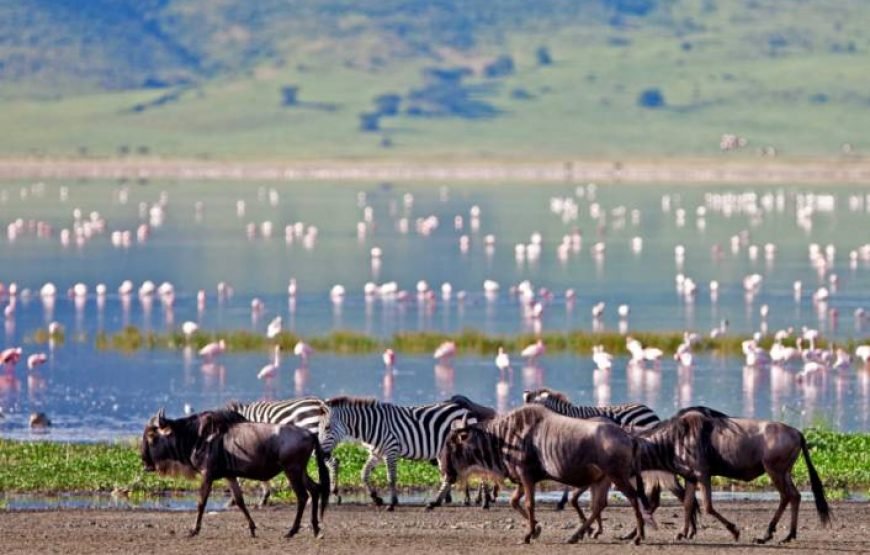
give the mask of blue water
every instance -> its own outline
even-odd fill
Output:
[[[245,328],[263,332],[271,318],[282,315],[285,328],[307,337],[347,328],[387,338],[397,331],[478,329],[487,333],[619,329],[618,304],[630,305],[627,330],[693,330],[705,334],[727,319],[729,334],[808,326],[833,339],[865,338],[870,320],[854,316],[856,309],[870,309],[869,199],[865,188],[830,186],[792,188],[748,187],[520,185],[306,184],[208,182],[98,182],[0,183],[0,274],[0,283],[17,286],[13,312],[5,319],[3,346],[49,354],[49,363],[30,373],[22,360],[14,370],[0,371],[0,436],[81,441],[138,436],[145,420],[161,406],[177,416],[186,404],[199,411],[231,400],[343,394],[370,395],[400,403],[430,402],[458,392],[503,410],[518,405],[523,389],[544,384],[567,392],[575,403],[643,401],[665,416],[682,406],[703,402],[733,414],[780,419],[801,426],[823,423],[842,430],[870,430],[870,373],[856,365],[797,384],[796,369],[744,369],[742,359],[698,356],[692,371],[679,370],[670,358],[657,370],[629,370],[626,359],[617,360],[610,374],[597,373],[588,357],[545,355],[537,368],[525,369],[515,352],[513,373],[502,381],[490,357],[459,357],[452,368],[437,368],[429,357],[399,357],[397,374],[386,375],[379,355],[344,357],[316,352],[307,370],[285,355],[276,379],[262,382],[255,375],[268,360],[267,353],[226,353],[210,365],[189,353],[162,351],[123,354],[95,350],[96,332],[114,332],[129,324],[157,331],[176,329],[186,320],[197,321],[204,330]],[[146,280],[174,285],[175,300],[170,309],[155,296],[149,306],[134,293],[126,303],[116,289],[127,278],[138,288]],[[523,305],[509,290],[524,279],[551,292],[539,322],[524,316]],[[365,299],[362,286],[395,281],[409,300]],[[54,320],[66,329],[64,345],[35,344],[32,334]],[[45,411],[54,424],[48,433],[31,433],[26,420],[32,411]],[[533,233],[541,233],[541,257],[516,259],[515,244],[529,244]],[[78,222],[105,220],[104,227],[76,244],[76,208],[82,212]],[[699,284],[693,298],[676,291],[677,273]],[[425,280],[434,291],[435,302],[417,301],[417,281]],[[88,286],[88,296],[78,303],[66,294],[77,281]],[[59,290],[53,303],[44,303],[38,291],[48,281]],[[761,274],[761,286],[751,295],[743,287],[745,276]],[[343,303],[331,303],[328,292],[337,283],[347,288]],[[114,246],[112,231],[130,231],[130,246]],[[483,281],[489,279],[501,284],[495,297],[484,296]],[[831,292],[826,303],[813,303],[811,296],[823,285]],[[284,227],[300,222],[303,234],[286,241]],[[558,245],[574,232],[581,237],[559,257]],[[294,301],[287,297],[289,279],[296,278],[300,292]],[[594,321],[590,311],[597,302],[605,302],[604,317]],[[234,294],[219,299],[217,283],[229,283]],[[568,212],[556,213],[554,199],[570,199]],[[440,285],[449,280],[454,297],[442,301]],[[471,229],[471,206],[480,208],[479,228]],[[99,301],[94,292],[98,283],[107,285],[108,295]],[[265,303],[262,314],[251,314],[254,297]],[[37,221],[51,225],[51,234],[39,237]],[[823,256],[810,263],[811,243],[817,244]],[[383,249],[380,264],[372,263],[371,247]],[[137,227],[148,224],[147,239],[137,241]],[[711,299],[709,281],[720,282],[718,297]],[[208,295],[201,311],[195,299],[199,289]],[[72,230],[70,244],[60,242],[62,229]],[[721,209],[724,194],[741,198]],[[271,238],[261,232],[265,221],[273,223]],[[634,237],[642,237],[642,250],[631,250]],[[467,252],[459,248],[461,235],[469,236]],[[566,288],[576,290],[576,301],[566,301]],[[677,245],[686,249],[682,262],[674,256]],[[797,279],[804,285],[797,297],[792,286]],[[456,215],[462,216],[462,229],[453,226]]]

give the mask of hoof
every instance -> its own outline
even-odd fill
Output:
[[[533,539],[537,539],[540,535],[542,530],[541,525],[536,523],[534,530],[531,535],[532,540]]]
[[[684,533],[680,532],[681,533],[677,533],[674,538],[675,541],[682,541],[685,539],[687,539],[687,537]]]
[[[292,538],[297,534],[298,530],[294,530],[290,529],[285,536],[286,539],[288,539]]]
[[[323,532],[321,531],[320,531],[315,534],[315,539],[317,540],[321,540],[325,537]]]
[[[558,503],[555,506],[555,511],[563,511],[565,507],[565,503],[560,502],[556,502]]]
[[[796,539],[796,535],[789,534],[789,535],[782,539],[779,543],[782,544],[790,543],[792,540]]]
[[[531,534],[526,534],[524,537],[523,543],[528,544],[532,543],[531,542]]]
[[[634,545],[640,545],[641,541],[641,539],[639,535],[637,536],[635,536],[633,540]]]
[[[376,495],[372,495],[372,500],[375,506],[382,506],[384,503],[382,498]]]
[[[199,531],[200,530],[194,529],[189,529],[188,532],[187,536],[190,537],[194,537],[198,535]]]
[[[251,529],[250,527],[250,535],[252,538],[256,537],[256,533],[255,531],[256,529],[252,527]]]
[[[602,531],[600,528],[599,530],[595,532],[592,536],[593,539],[597,539],[602,533]]]
[[[336,504],[341,505],[342,501],[342,497],[341,496],[336,494]]]
[[[426,505],[426,511],[428,512],[440,506],[440,503],[435,502],[431,502]]]

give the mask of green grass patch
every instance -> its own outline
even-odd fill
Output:
[[[348,355],[376,353],[388,347],[398,352],[409,354],[431,354],[443,341],[455,341],[459,355],[491,355],[503,346],[507,352],[518,352],[539,338],[543,340],[549,353],[591,354],[593,345],[603,345],[606,350],[615,355],[626,355],[626,337],[616,332],[596,332],[576,331],[564,333],[551,332],[537,336],[530,334],[508,335],[488,335],[475,330],[465,330],[456,334],[425,332],[400,332],[389,338],[380,338],[350,331],[337,331],[325,336],[304,338],[317,351]],[[261,334],[243,330],[235,331],[197,332],[188,339],[179,331],[167,334],[145,333],[132,325],[112,334],[101,332],[94,338],[97,350],[111,350],[123,352],[133,352],[144,349],[181,349],[188,346],[198,350],[208,343],[223,339],[229,352],[249,352],[267,350],[278,344],[284,352],[290,352],[301,337],[285,331],[272,340]],[[694,347],[695,352],[707,352],[725,356],[742,356],[741,344],[748,336],[728,335],[715,338],[702,338]],[[673,353],[683,340],[683,332],[665,331],[661,332],[632,332],[632,336],[646,346],[660,348],[666,353]],[[866,339],[837,342],[838,346],[852,352],[857,345],[867,343]],[[47,343],[48,337],[38,330],[31,339],[36,343]],[[769,336],[760,340],[760,347],[769,348],[774,339]],[[823,338],[815,342],[821,349],[829,345]]]
[[[196,491],[197,481],[177,478],[164,478],[143,471],[136,444],[132,441],[113,443],[78,444],[47,442],[25,442],[0,439],[0,491],[53,494],[68,492],[109,492],[117,488],[128,491],[133,495],[142,495]],[[842,497],[845,492],[870,491],[870,434],[849,434],[809,428],[806,433],[814,464],[832,498]],[[354,444],[341,444],[336,451],[341,462],[339,480],[342,490],[362,488],[360,473],[367,457],[366,449]],[[404,488],[432,488],[439,484],[438,468],[428,462],[401,460],[398,466],[398,484]],[[805,464],[801,458],[795,467],[794,478],[799,487],[809,488]],[[733,482],[740,489],[770,489],[769,479],[765,476],[751,483]],[[385,468],[381,463],[373,474],[374,482],[381,487],[387,484]],[[289,496],[285,479],[274,480],[275,493],[279,498]],[[728,487],[732,481],[717,480],[717,486]],[[313,461],[308,470],[312,476],[317,476]]]

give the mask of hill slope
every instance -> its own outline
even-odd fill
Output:
[[[854,0],[831,5],[821,0],[714,2],[707,0],[553,0],[504,2],[383,0],[286,1],[192,0],[54,0],[27,5],[11,0],[0,0],[0,127],[0,155],[47,154],[98,156],[125,154],[265,158],[363,157],[367,158],[641,156],[707,155],[719,152],[719,135],[729,131],[749,138],[748,154],[768,145],[785,154],[840,155],[843,143],[852,143],[859,153],[868,123],[870,43],[859,24],[870,19],[870,5]]]

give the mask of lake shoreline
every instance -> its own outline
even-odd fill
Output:
[[[143,157],[91,159],[37,157],[31,158],[0,158],[0,179],[136,179],[289,181],[377,181],[392,180],[434,182],[469,181],[494,183],[508,181],[552,183],[621,183],[716,184],[789,185],[794,184],[870,184],[870,161],[861,158],[821,159],[757,159],[723,157],[697,158],[607,160],[551,160],[535,161],[458,159],[452,160],[253,160],[217,160]]]

